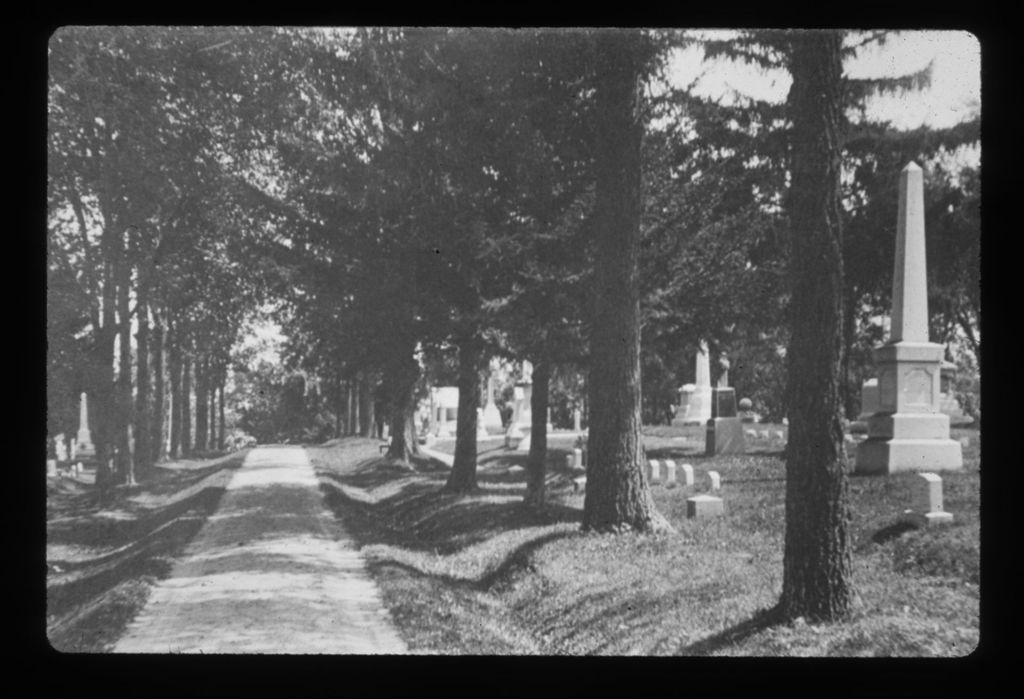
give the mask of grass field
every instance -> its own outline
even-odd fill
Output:
[[[978,645],[980,434],[977,430],[954,429],[952,437],[970,436],[963,471],[943,473],[945,509],[955,515],[951,525],[918,529],[903,525],[901,515],[910,505],[911,473],[850,479],[855,605],[851,618],[841,623],[771,625],[763,613],[775,603],[781,590],[785,478],[781,439],[749,439],[746,455],[704,457],[702,428],[645,428],[647,455],[694,465],[694,487],[652,487],[655,502],[677,530],[668,535],[593,535],[579,532],[583,493],[573,493],[572,474],[563,465],[575,438],[553,436],[549,444],[548,508],[540,514],[522,509],[526,453],[505,450],[499,438],[480,444],[479,493],[459,497],[439,492],[449,470],[436,461],[420,460],[409,470],[380,459],[376,441],[350,438],[307,449],[319,475],[329,505],[362,548],[397,625],[413,652],[448,654],[549,654],[792,656],[964,656]],[[720,472],[726,516],[699,520],[685,519],[685,498],[706,489],[706,472]],[[440,441],[433,449],[450,451],[452,446]],[[781,430],[783,426],[757,425],[756,429]]]

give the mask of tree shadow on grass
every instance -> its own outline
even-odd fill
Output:
[[[467,495],[444,493],[437,483],[412,482],[405,485],[395,494],[375,502],[366,502],[351,497],[331,481],[345,484],[338,477],[321,479],[321,488],[328,506],[360,545],[384,544],[420,551],[454,552],[489,538],[503,531],[568,522],[580,522],[582,514],[578,509],[554,503],[549,504],[540,510],[524,507],[520,498],[514,497],[505,502],[488,501],[494,496],[484,491]]]
[[[705,656],[737,644],[767,629],[780,624],[784,621],[776,606],[768,609],[763,609],[750,618],[709,637],[679,649],[676,654],[683,655]]]
[[[577,535],[576,531],[559,531],[542,535],[527,541],[507,552],[499,564],[484,571],[482,575],[475,578],[459,577],[448,574],[426,571],[411,564],[391,559],[370,560],[367,565],[372,569],[389,567],[405,571],[413,575],[432,578],[450,585],[482,592],[486,592],[499,583],[505,580],[517,571],[525,568],[529,565],[531,555],[537,550],[552,541]]]

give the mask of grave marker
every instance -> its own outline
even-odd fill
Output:
[[[928,524],[950,523],[953,518],[952,514],[944,511],[942,493],[942,478],[935,473],[925,472],[919,474],[913,485],[913,497],[914,511],[918,513],[923,514]]]
[[[675,462],[672,460],[667,460],[664,462],[665,466],[665,481],[666,487],[674,487],[677,483],[677,468]]]
[[[692,486],[694,483],[694,471],[692,465],[688,464],[682,464],[680,467],[683,473],[683,479],[684,485],[688,486]]]
[[[687,518],[694,518],[716,516],[724,514],[724,504],[722,499],[718,497],[705,494],[701,494],[687,498]]]
[[[719,491],[721,487],[720,474],[716,471],[710,471],[707,473],[709,481],[709,487],[710,491],[715,492]]]

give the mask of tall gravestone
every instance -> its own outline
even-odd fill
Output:
[[[863,474],[885,474],[897,471],[922,469],[945,470],[962,468],[961,444],[949,438],[949,416],[939,411],[940,375],[943,346],[929,342],[928,323],[923,177],[922,168],[911,162],[902,171],[900,177],[891,331],[890,341],[874,350],[878,379],[878,410],[867,419],[868,438],[858,445],[855,472]]]
[[[680,390],[680,403],[673,421],[673,425],[704,425],[711,416],[711,395],[712,389],[710,371],[710,363],[707,344],[702,341],[696,359],[695,384],[685,384]]]
[[[746,449],[742,418],[738,416],[735,389],[727,386],[728,376],[727,369],[716,387],[711,391],[711,415],[706,424],[706,436],[705,451],[706,455],[744,453]]]
[[[81,395],[79,428],[76,437],[75,457],[95,456],[95,447],[91,439],[91,435],[88,420],[87,395],[83,392]]]

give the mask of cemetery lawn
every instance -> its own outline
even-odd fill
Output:
[[[785,476],[780,439],[749,438],[747,455],[704,457],[702,428],[644,428],[648,457],[693,464],[696,483],[691,487],[651,487],[655,502],[677,531],[668,535],[596,535],[579,532],[584,494],[574,492],[572,479],[580,474],[564,468],[574,437],[553,435],[549,440],[547,507],[541,514],[523,509],[525,452],[507,451],[499,437],[480,443],[479,493],[460,496],[440,493],[449,469],[435,460],[420,459],[410,469],[380,458],[377,441],[350,437],[307,448],[329,505],[367,558],[368,568],[410,652],[444,654],[823,656],[965,656],[978,645],[980,431],[953,428],[953,439],[969,436],[961,472],[942,472],[945,510],[954,514],[953,524],[916,529],[901,520],[910,504],[914,473],[850,478],[855,604],[850,620],[832,624],[771,624],[764,613],[778,601],[782,576]],[[686,496],[707,491],[707,471],[720,472],[726,516],[695,520],[686,518]],[[453,445],[440,442],[431,448],[450,453]],[[773,432],[782,426],[755,425]]]
[[[94,474],[87,469],[81,477],[47,478],[47,539],[46,543],[47,637],[55,649],[64,652],[108,652],[146,601],[154,583],[169,574],[172,560],[182,551],[216,507],[233,470],[241,466],[247,451],[209,460],[171,462],[154,467],[152,475],[138,486],[115,488],[102,503],[93,484]]]

